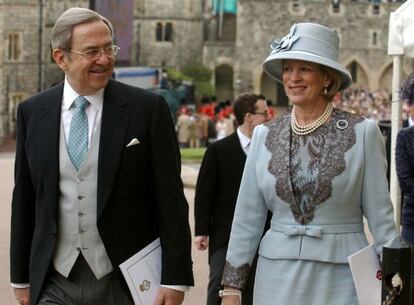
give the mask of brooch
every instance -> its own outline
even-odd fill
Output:
[[[338,120],[336,124],[336,128],[342,130],[346,129],[347,127],[348,129],[349,124],[346,120],[342,119],[340,120]]]

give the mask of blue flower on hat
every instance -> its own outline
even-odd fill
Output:
[[[279,53],[280,52],[289,50],[294,42],[299,38],[298,36],[294,36],[294,33],[296,28],[296,24],[294,24],[291,28],[289,34],[286,35],[286,36],[279,40],[280,39],[275,39],[271,45],[272,50],[271,54]]]

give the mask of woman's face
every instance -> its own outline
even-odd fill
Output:
[[[324,101],[323,94],[325,87],[329,85],[328,76],[321,70],[319,65],[314,63],[298,60],[285,60],[283,63],[283,73],[282,77],[285,91],[290,101],[295,105],[302,106],[300,105],[312,104]]]

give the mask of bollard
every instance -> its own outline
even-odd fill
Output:
[[[400,236],[398,236],[383,247],[382,272],[382,298],[381,305],[412,305],[413,300],[412,291],[413,287],[412,260],[412,253],[413,249],[411,245]]]

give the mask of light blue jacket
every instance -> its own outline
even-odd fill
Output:
[[[327,135],[331,144],[325,144],[326,150],[320,163],[313,201],[314,205],[308,212],[304,213],[297,209],[292,189],[290,173],[290,115],[286,114],[275,120],[257,127],[254,132],[239,192],[227,255],[227,268],[231,266],[231,273],[240,268],[245,269],[246,264],[251,265],[256,249],[260,243],[259,255],[273,259],[296,259],[337,263],[347,263],[347,257],[367,245],[367,239],[364,233],[363,218],[365,216],[374,239],[377,253],[381,254],[383,245],[394,237],[396,232],[391,201],[389,195],[386,177],[386,163],[384,143],[381,132],[375,122],[335,109],[330,123]],[[271,228],[260,241],[267,214],[268,209],[273,212]],[[243,285],[244,279],[235,277],[234,282],[225,284],[233,286]],[[240,277],[245,277],[245,272],[240,272]]]

